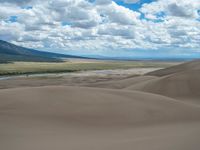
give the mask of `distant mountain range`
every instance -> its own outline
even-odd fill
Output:
[[[82,57],[70,55],[61,54],[48,52],[44,52],[32,49],[30,49],[15,45],[5,41],[0,40],[0,63],[4,63],[17,61],[21,61],[38,62],[60,62],[65,58],[85,58],[83,57]]]

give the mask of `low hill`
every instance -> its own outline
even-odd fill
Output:
[[[81,57],[68,55],[53,53],[48,52],[44,52],[36,50],[26,48],[9,43],[5,41],[0,40],[0,63],[3,63],[17,61],[25,61],[42,62],[57,62],[62,61],[61,58],[83,58]]]

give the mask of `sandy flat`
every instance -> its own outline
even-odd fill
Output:
[[[199,69],[196,61],[190,62],[188,68],[188,63],[181,65],[181,70],[178,65],[172,69],[168,68],[169,72],[165,70],[149,73],[147,75],[118,77],[98,76],[94,76],[67,78],[60,77],[44,78],[25,78],[4,80],[0,81],[0,145],[2,150],[101,150],[196,150],[200,149],[200,106],[198,102],[200,98],[199,94],[200,86]],[[174,68],[179,68],[177,72],[174,72]],[[189,69],[192,65],[195,69]]]
[[[140,76],[142,76],[138,78],[140,81],[145,80],[152,78],[155,78],[155,76],[147,77],[142,75],[152,71],[159,70],[159,68],[135,68],[131,69],[125,69],[105,70],[85,71],[73,73],[68,73],[46,74],[42,74],[28,75],[30,76],[25,75],[0,77],[0,89],[10,88],[27,87],[31,87],[46,86],[55,85],[76,86],[83,86],[104,87],[108,87],[107,85],[109,84],[113,85],[109,88],[115,87],[114,85],[118,85],[122,88],[126,87],[126,85],[129,79],[131,81],[128,85],[135,83],[133,82],[138,82],[137,79],[131,77]],[[119,81],[120,79],[120,84],[115,81]]]

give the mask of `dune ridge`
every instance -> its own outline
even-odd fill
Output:
[[[171,75],[177,73],[179,73],[191,70],[200,70],[200,65],[199,67],[200,61],[200,60],[193,60],[195,61],[191,61],[177,65],[167,68],[163,69],[150,72],[145,75],[148,75],[162,77],[162,76]]]
[[[199,93],[200,85],[200,61],[194,61],[186,63],[164,70],[161,70],[150,73],[149,74],[157,76],[160,76],[162,73],[162,77],[149,81],[150,82],[141,83],[127,87],[126,89],[132,90],[136,90],[153,93],[162,95],[178,99],[191,100],[195,100],[197,101],[197,103],[200,98],[200,91]],[[168,74],[163,76],[163,73]],[[175,69],[178,68],[180,69]],[[174,71],[177,70],[176,72]]]

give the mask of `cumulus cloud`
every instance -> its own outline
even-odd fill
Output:
[[[121,26],[117,24],[103,24],[105,25],[101,25],[98,30],[98,34],[103,35],[120,36],[125,38],[129,38],[133,39],[134,37],[134,27],[128,26]]]
[[[170,15],[180,17],[190,18],[193,17],[195,18],[197,16],[197,12],[194,11],[196,10],[192,8],[191,5],[184,5],[186,6],[182,5],[179,5],[175,3],[171,3],[173,4],[169,4],[167,7],[167,11]]]
[[[198,11],[200,8],[200,1],[192,0],[186,0],[188,1],[182,0],[159,0],[154,2],[153,2],[149,4],[144,4],[142,8],[141,7],[141,12],[142,12],[147,15],[149,14],[157,16],[155,15],[159,13],[160,12],[165,12],[166,14],[170,16],[181,17],[192,19],[193,18],[197,18],[198,16]]]
[[[94,2],[98,5],[108,5],[112,3],[112,0],[97,0]]]
[[[17,41],[22,37],[23,33],[24,27],[22,26],[18,23],[12,23],[12,24],[1,21],[0,24],[0,39],[2,39],[8,41]]]
[[[112,0],[47,0],[43,1],[39,0],[0,0],[0,39],[9,41],[24,46],[43,49],[81,50],[94,53],[95,52],[114,50],[126,49],[130,50],[139,49],[171,49],[184,48],[196,50],[200,48],[200,12],[200,1],[194,0],[159,0],[149,3],[142,4],[140,9],[137,11],[118,4]],[[133,5],[138,2],[142,3],[138,0],[122,0],[129,5]],[[11,19],[15,17],[15,21]]]
[[[22,4],[26,4],[32,1],[33,0],[19,0],[21,1],[17,0],[0,0],[1,3],[9,3]]]
[[[101,7],[99,7],[97,8],[100,14],[104,17],[106,17],[108,22],[112,22],[121,24],[126,25],[135,24],[139,21],[138,18],[140,15],[139,13],[131,10],[122,6],[120,6],[113,2],[112,4],[107,6]]]
[[[130,3],[130,4],[139,2],[141,0],[124,0],[125,3]]]

